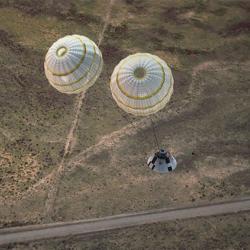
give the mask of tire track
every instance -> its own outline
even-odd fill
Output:
[[[53,172],[51,182],[51,187],[50,187],[45,205],[44,217],[45,221],[50,221],[53,214],[53,210],[56,197],[58,191],[58,187],[61,179],[64,173],[66,168],[65,159],[72,151],[73,147],[73,143],[75,139],[75,131],[76,131],[79,119],[80,112],[85,94],[81,93],[78,97],[77,95],[75,114],[74,119],[71,125],[65,144],[64,151],[61,162],[58,168]],[[102,30],[100,31],[98,41],[98,47],[102,43],[105,31],[106,31],[110,19],[112,7],[115,1],[116,0],[110,0],[109,4],[107,8],[107,13]]]

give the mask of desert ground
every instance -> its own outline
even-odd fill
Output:
[[[98,217],[122,213],[204,201],[223,200],[250,194],[250,95],[249,90],[250,70],[250,36],[250,4],[248,0],[189,0],[143,0],[90,1],[84,0],[0,0],[0,167],[0,226],[9,226]],[[151,119],[134,117],[121,111],[112,99],[109,87],[109,79],[116,64],[125,57],[136,52],[147,52],[158,55],[168,63],[172,70],[175,82],[173,96],[164,109],[152,116],[161,146],[170,150],[177,160],[178,168],[168,175],[161,175],[151,171],[146,164],[147,157],[157,149],[154,141]],[[96,84],[87,91],[80,106],[80,96],[61,94],[51,87],[45,77],[43,66],[45,54],[54,41],[68,34],[86,35],[100,45],[104,61],[103,71]],[[200,218],[196,229],[194,221],[183,222],[186,228],[191,227],[196,232],[205,227],[220,231],[226,217],[218,218],[211,218],[212,224]],[[239,227],[240,221],[249,220],[249,213],[239,217],[233,216],[228,223],[230,234]],[[178,232],[181,226],[173,222],[170,227],[177,232],[169,244],[176,242],[176,237],[188,235],[187,230]],[[75,121],[77,125],[70,139],[70,150],[65,156],[65,146],[69,139],[69,131]],[[155,227],[166,231],[164,224],[145,227],[147,233]],[[218,224],[218,228],[213,229],[213,220]],[[102,244],[115,244],[108,239]],[[198,244],[209,244],[202,234],[205,240]],[[125,231],[132,237],[134,231]],[[79,108],[79,118],[75,115]],[[144,230],[140,239],[144,239]],[[122,236],[119,243],[124,243]],[[218,232],[224,237],[223,231]]]

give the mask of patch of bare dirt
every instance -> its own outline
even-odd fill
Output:
[[[237,36],[241,34],[249,34],[250,32],[250,20],[245,20],[247,21],[240,22],[236,24],[231,25],[231,26],[226,28],[222,33],[222,35],[226,37],[231,36]]]
[[[182,20],[190,20],[195,14],[196,13],[192,10],[179,14],[179,16],[178,17]]]
[[[248,12],[250,12],[250,4],[249,0],[239,0],[235,1],[223,1],[223,4],[228,7],[235,8],[240,8]]]
[[[204,160],[204,166],[201,168],[197,169],[200,176],[202,176],[219,179],[224,179],[229,176],[238,172],[248,169],[250,170],[247,165],[249,163],[244,159],[242,159],[234,156],[225,158],[224,159],[222,155],[220,158],[210,156],[205,159]]]
[[[12,142],[16,140],[14,139],[16,139],[14,135],[11,134],[13,133],[11,133],[6,129],[0,127],[0,133],[6,138],[10,141],[12,141]]]
[[[60,0],[42,0],[44,1],[36,0],[6,0],[0,3],[0,7],[13,7],[29,15],[33,16],[43,14],[57,17],[64,20],[71,20],[81,24],[98,23],[102,20],[99,16],[95,16],[88,13],[83,13],[78,11],[75,3],[71,0],[66,1]]]
[[[1,174],[0,188],[1,190],[1,199],[5,200],[7,196],[8,197],[20,197],[24,191],[28,188],[31,182],[35,182],[39,174],[40,168],[41,167],[35,156],[29,154],[21,157],[18,161],[15,157],[8,153],[3,152],[0,154],[0,158],[1,172],[5,174]]]
[[[42,0],[44,1],[36,0],[5,0],[4,2],[0,3],[0,7],[13,7],[27,14],[32,16],[44,14],[46,15],[55,16],[61,19],[65,19],[74,21],[83,24],[88,24],[89,22],[94,23],[99,23],[101,19],[99,16],[95,16],[85,12],[79,12],[73,0],[64,1],[62,0]]]
[[[173,22],[179,24],[183,24],[186,22],[187,18],[191,18],[194,14],[194,12],[191,7],[187,7],[189,6],[185,7],[179,8],[176,7],[173,7],[167,8],[163,11],[161,15],[164,21],[167,22]]]
[[[1,2],[1,7],[13,7],[18,9],[30,15],[37,15],[42,13],[51,14],[58,14],[63,13],[70,10],[71,9],[73,5],[71,0],[70,1],[54,0],[46,0],[42,1],[38,0],[5,0],[2,4]]]
[[[128,55],[127,54],[127,53],[119,48],[118,48],[114,45],[110,43],[106,43],[101,46],[103,56],[105,59],[106,63],[113,63],[115,64],[119,62],[114,62],[113,58],[123,58]]]
[[[25,50],[22,46],[17,43],[15,43],[13,37],[5,31],[0,29],[0,44],[12,50],[18,55],[21,53],[25,52]]]
[[[125,0],[125,3],[130,6],[134,8],[133,10],[134,12],[143,11],[147,10],[148,4],[146,1],[140,0]]]
[[[218,62],[216,61],[206,61],[204,62],[203,62],[197,65],[193,68],[192,75],[193,77],[197,76],[197,74],[210,68],[214,68],[218,67]]]
[[[189,84],[189,88],[188,92],[191,96],[198,95],[199,95],[201,91],[203,88],[203,80],[202,82],[200,78],[199,80],[199,74],[201,74],[203,72],[208,70],[216,72],[217,71],[225,71],[229,70],[232,66],[232,64],[228,64],[228,63],[224,61],[208,60],[210,61],[205,61],[198,64],[193,68],[192,73],[192,80],[190,86]]]
[[[226,180],[235,185],[240,186],[244,185],[245,187],[249,189],[250,187],[250,168],[248,167],[249,168],[241,169],[241,171],[233,173],[232,175],[228,176],[228,178]]]
[[[187,55],[209,55],[214,52],[212,51],[214,50],[200,49],[190,49],[178,47],[170,46],[164,46],[163,49],[169,52],[173,53],[177,53]]]

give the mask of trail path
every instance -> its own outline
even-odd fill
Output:
[[[50,175],[50,187],[45,205],[45,209],[44,216],[45,221],[50,221],[53,214],[53,210],[56,197],[58,191],[58,187],[61,179],[65,171],[66,166],[65,161],[66,156],[70,154],[73,148],[74,143],[75,139],[75,131],[76,131],[79,119],[80,112],[85,94],[83,93],[82,93],[77,96],[75,112],[75,115],[73,120],[69,131],[67,135],[63,154],[61,161],[61,162],[56,170],[54,170],[52,175]],[[112,7],[115,1],[116,0],[110,0],[109,4],[107,8],[107,12],[103,27],[99,34],[98,43],[98,47],[102,43],[105,31],[106,31],[110,19]]]

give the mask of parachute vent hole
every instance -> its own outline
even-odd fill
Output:
[[[134,72],[134,76],[138,79],[143,79],[144,78],[146,74],[146,70],[142,67],[139,67],[135,69]]]
[[[56,52],[57,56],[59,57],[63,57],[67,52],[67,48],[63,46],[63,47],[58,48]]]

